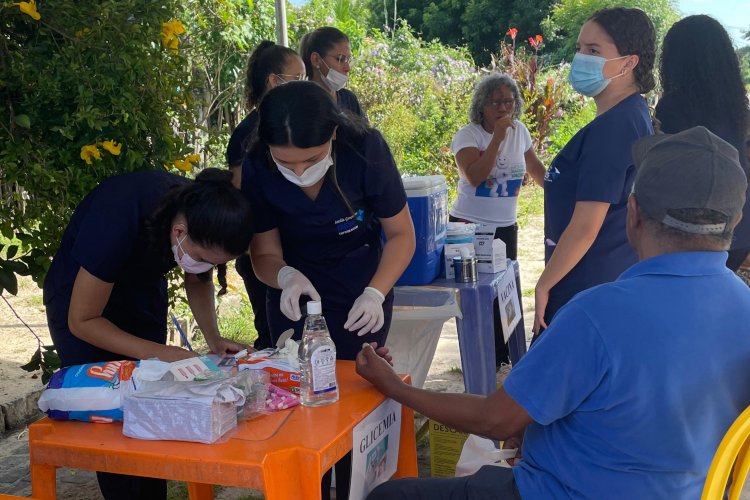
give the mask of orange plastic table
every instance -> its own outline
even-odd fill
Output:
[[[340,388],[340,398],[337,403],[317,408],[298,407],[240,423],[228,440],[210,445],[175,441],[151,441],[132,439],[122,435],[122,424],[99,424],[43,419],[29,426],[29,441],[33,498],[52,500],[56,498],[55,470],[60,466],[124,474],[187,481],[190,499],[213,499],[213,484],[264,490],[267,499],[321,499],[320,481],[323,474],[352,449],[352,428],[386,399],[381,393],[355,373],[353,361],[338,361],[337,376]],[[417,475],[415,432],[412,410],[403,405],[398,464],[395,477],[412,477]]]

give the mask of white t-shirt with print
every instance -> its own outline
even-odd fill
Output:
[[[524,154],[532,145],[530,134],[521,122],[515,120],[516,129],[509,128],[504,139],[500,145],[495,164],[488,177],[476,187],[473,187],[459,170],[458,196],[450,212],[453,216],[474,222],[504,227],[516,224],[516,213],[518,196],[526,170]],[[492,139],[492,134],[487,132],[480,124],[471,123],[460,129],[456,134],[451,144],[451,151],[455,154],[467,147],[477,148],[482,155]]]

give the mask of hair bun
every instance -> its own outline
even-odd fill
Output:
[[[228,170],[210,167],[202,170],[195,178],[195,182],[213,183],[217,183],[221,184],[225,183],[232,184],[233,174]]]

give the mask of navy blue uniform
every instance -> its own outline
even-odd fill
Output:
[[[285,262],[305,275],[321,295],[324,315],[336,346],[338,359],[354,359],[364,340],[384,345],[391,318],[393,294],[389,291],[384,304],[385,324],[381,330],[359,337],[343,328],[349,311],[356,299],[368,285],[376,271],[382,251],[380,218],[389,218],[398,214],[406,205],[406,197],[400,177],[387,144],[377,131],[372,130],[362,137],[346,142],[339,138],[334,145],[335,174],[340,188],[353,211],[348,208],[328,173],[315,200],[311,200],[302,190],[282,177],[275,166],[271,167],[266,150],[248,158],[243,166],[242,189],[253,207],[256,234],[278,228]],[[268,288],[268,313],[272,336],[276,338],[288,328],[295,328],[295,338],[301,337],[303,321],[291,322],[279,310],[280,290]],[[302,296],[302,306],[310,298]]]
[[[152,213],[162,198],[170,189],[188,184],[188,179],[162,171],[146,171],[113,177],[104,181],[83,199],[75,211],[65,231],[44,283],[44,299],[51,336],[64,366],[110,360],[118,360],[126,357],[96,347],[74,336],[68,328],[68,313],[73,285],[81,267],[100,280],[115,284],[102,315],[119,328],[138,337],[160,343],[166,342],[168,303],[166,273],[176,265],[166,238],[157,251],[145,230],[144,222]]]
[[[576,293],[602,283],[613,281],[626,269],[637,261],[637,255],[628,242],[625,228],[628,198],[634,177],[631,147],[637,139],[654,133],[646,101],[638,94],[633,94],[593,120],[579,131],[558,154],[549,167],[545,177],[544,195],[545,201],[545,263],[549,261],[562,234],[571,221],[576,202],[582,201],[604,202],[610,204],[605,220],[592,246],[574,268],[551,289],[544,321],[549,324],[557,310],[569,301]]]

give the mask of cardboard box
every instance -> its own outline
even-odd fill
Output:
[[[457,243],[455,244],[446,244],[444,247],[444,267],[445,271],[444,275],[446,279],[454,279],[455,275],[453,265],[453,257],[460,256],[461,249],[465,248],[469,250],[471,256],[475,256],[474,243]]]
[[[270,377],[270,383],[276,386],[286,390],[296,395],[300,395],[300,373],[289,364],[285,357],[280,358],[259,356],[248,357],[238,359],[238,370],[257,369],[266,371]]]
[[[461,432],[440,423],[434,420],[429,420],[429,435],[430,455],[431,473],[432,477],[454,477],[456,464],[460,456],[464,443],[468,437],[468,433]]]
[[[480,273],[487,273],[492,274],[497,273],[507,268],[506,253],[506,245],[501,239],[494,239],[490,241],[484,240],[481,249],[482,253],[477,252],[477,271]]]

